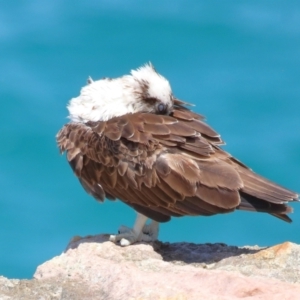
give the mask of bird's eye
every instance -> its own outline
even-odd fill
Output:
[[[157,107],[157,109],[158,113],[162,114],[166,112],[167,106],[163,103],[159,103]]]

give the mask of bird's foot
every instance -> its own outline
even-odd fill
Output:
[[[145,234],[142,231],[139,235],[138,233],[134,231],[134,229],[124,226],[120,226],[119,230],[119,234],[115,235],[110,235],[110,236],[109,240],[116,243],[117,242],[119,242],[121,246],[127,246],[132,244],[136,242],[149,242],[151,241],[151,237],[149,235]]]
[[[133,228],[130,228],[125,226],[121,226],[119,229],[119,234],[110,236],[109,240],[116,243],[119,242],[121,246],[127,246],[132,244],[136,242],[151,242],[156,240],[158,236],[159,227],[159,223],[154,221],[153,221],[148,225],[145,224],[148,218],[143,215],[138,213],[137,218],[135,224]]]

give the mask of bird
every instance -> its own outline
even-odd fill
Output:
[[[267,213],[287,222],[292,222],[287,214],[293,212],[288,202],[299,201],[298,194],[271,181],[257,174],[243,163],[222,149],[224,142],[219,134],[207,124],[204,117],[191,109],[191,104],[175,97],[169,82],[165,77],[158,73],[151,63],[147,63],[127,74],[117,78],[103,78],[95,81],[90,77],[78,96],[70,100],[68,106],[70,122],[64,125],[55,137],[61,153],[67,152],[67,160],[85,191],[99,201],[119,199],[138,213],[133,227],[120,226],[118,233],[109,237],[110,241],[126,246],[139,242],[152,242],[158,239],[159,224],[170,221],[172,217],[191,216],[209,216],[241,210]]]

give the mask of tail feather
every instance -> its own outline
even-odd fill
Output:
[[[292,219],[290,218],[285,214],[279,214],[271,213],[272,216],[273,214],[273,216],[278,218],[286,222],[291,223],[292,223]]]
[[[285,214],[293,212],[293,211],[292,207],[288,206],[285,204],[277,204],[266,201],[263,200],[254,196],[244,193],[245,192],[240,192],[241,202],[239,206],[237,208],[239,209],[251,211],[265,212],[270,213],[281,214]]]
[[[293,208],[284,204],[277,204],[265,201],[261,199],[251,195],[241,192],[240,191],[241,201],[241,202],[237,209],[249,211],[262,212],[268,213],[285,221],[289,223],[293,221],[285,214],[291,213],[293,212]]]
[[[272,182],[261,176],[256,174],[250,170],[239,168],[239,174],[243,180],[244,186],[241,190],[246,193],[270,202],[280,204],[295,200],[299,197],[297,194],[277,184]]]
[[[238,172],[243,182],[244,186],[240,191],[241,202],[237,209],[245,210],[250,211],[265,212],[270,214],[287,222],[291,222],[292,221],[286,214],[293,212],[293,208],[287,205],[290,202],[298,200],[298,194],[283,187],[253,172],[249,169],[244,168],[243,166],[237,165]]]

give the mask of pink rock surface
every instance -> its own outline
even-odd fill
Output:
[[[185,264],[164,261],[161,254],[153,249],[153,245],[143,244],[138,244],[123,248],[108,241],[108,235],[100,235],[91,237],[73,239],[65,252],[38,267],[34,277],[41,281],[53,278],[62,282],[68,281],[88,286],[89,292],[97,296],[97,290],[101,296],[97,299],[221,299],[299,299],[300,291],[300,285],[281,281],[271,278],[245,276],[235,271],[229,271],[205,269],[201,265]],[[280,250],[284,252],[284,246]],[[254,255],[258,255],[258,249]],[[258,258],[263,259],[263,255]]]

